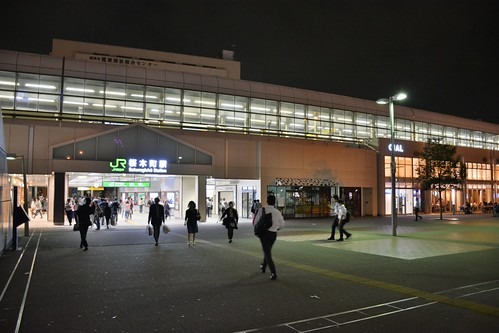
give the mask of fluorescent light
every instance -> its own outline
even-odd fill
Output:
[[[33,101],[46,102],[54,103],[56,101],[54,100],[49,99],[37,98],[28,98],[29,101]]]
[[[241,105],[235,104],[225,103],[221,103],[222,108],[223,107],[232,108],[243,108],[243,106]]]
[[[94,93],[96,92],[92,89],[79,88],[71,87],[66,87],[66,90],[68,91],[81,92]]]
[[[144,108],[137,107],[125,106],[121,106],[121,108],[127,110],[131,110],[142,111],[143,109]]]
[[[25,86],[28,87],[36,88],[47,89],[56,89],[56,86],[50,85],[38,84],[26,83]]]
[[[66,100],[62,103],[64,104],[79,105],[87,106],[89,104],[85,102],[69,101]]]
[[[109,95],[122,96],[126,96],[126,93],[114,91],[108,91],[110,90],[102,91],[103,90],[99,91],[99,93]]]
[[[11,81],[0,81],[0,85],[4,85],[15,86],[15,82]]]

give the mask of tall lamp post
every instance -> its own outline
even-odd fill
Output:
[[[28,190],[26,172],[24,155],[18,155],[10,153],[7,153],[6,159],[9,160],[13,160],[20,159],[22,162],[23,183],[24,185],[24,205],[23,207],[27,215],[28,213]],[[24,234],[25,236],[29,236],[29,223],[28,221],[24,223]]]
[[[389,104],[390,127],[391,141],[390,145],[391,161],[391,198],[392,212],[391,217],[392,231],[392,235],[395,236],[397,235],[397,218],[396,195],[396,177],[395,179],[396,171],[396,165],[394,151],[395,153],[394,134],[395,129],[394,116],[394,107],[393,102],[403,100],[408,96],[404,93],[399,93],[390,97],[378,99],[376,102],[378,104]]]

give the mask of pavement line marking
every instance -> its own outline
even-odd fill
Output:
[[[34,234],[35,233],[32,233],[23,249],[23,250],[20,256],[17,261],[17,262],[10,275],[8,280],[5,285],[3,290],[0,296],[0,302],[1,302],[8,288],[19,265],[22,260],[23,257],[27,250],[29,244]]]
[[[494,316],[499,317],[499,308],[462,299],[454,298],[400,285],[376,280],[325,269],[278,258],[274,258],[275,262],[294,268],[329,277],[353,282],[367,286],[388,290],[415,297],[418,297],[432,302],[436,302],[477,312]],[[257,254],[251,251],[229,247],[230,250],[236,252],[254,257],[261,258],[262,254]],[[228,248],[226,245],[219,244],[209,241],[201,241],[210,245],[226,249]]]
[[[22,303],[19,312],[18,319],[15,331],[15,333],[18,333],[20,329],[21,324],[25,306],[31,281],[33,273],[35,263],[41,239],[42,234],[41,230],[40,232],[32,261],[31,267],[29,273],[28,282],[27,280],[25,291],[23,297]]]

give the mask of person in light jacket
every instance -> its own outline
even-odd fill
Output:
[[[338,200],[339,206],[339,210],[338,214],[339,224],[340,238],[336,241],[342,241],[344,240],[344,236],[345,234],[347,240],[351,238],[352,234],[345,230],[344,226],[349,221],[346,219],[347,215],[347,209],[344,204],[343,200]]]
[[[275,280],[277,279],[276,268],[274,263],[272,257],[271,251],[277,237],[277,231],[283,228],[285,223],[281,212],[274,207],[277,198],[273,195],[269,195],[267,198],[267,204],[268,204],[265,208],[265,213],[267,214],[272,213],[272,226],[267,230],[260,236],[259,236],[264,256],[260,268],[261,272],[265,273],[267,266],[268,266],[271,272],[270,279]],[[259,221],[263,210],[260,208],[255,218],[255,221]]]

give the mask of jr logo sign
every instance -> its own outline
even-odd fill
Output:
[[[114,161],[109,163],[112,172],[125,172],[126,170],[127,161],[128,160],[119,158]]]

